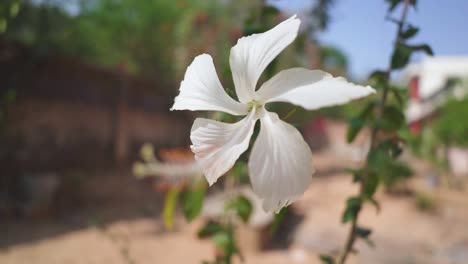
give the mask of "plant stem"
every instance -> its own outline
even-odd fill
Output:
[[[338,260],[338,264],[345,264],[346,260],[349,255],[353,250],[354,243],[356,239],[356,230],[357,226],[358,218],[361,209],[360,207],[355,216],[352,220],[351,225],[350,231],[346,240],[343,252]],[[387,101],[388,93],[388,89],[392,67],[391,66],[391,61],[385,73],[385,78],[386,84],[383,89],[381,100],[379,105],[378,114],[378,119],[381,119],[383,116],[385,106]],[[409,6],[410,2],[409,0],[405,0],[403,8],[400,19],[398,22],[398,27],[397,34],[394,45],[395,50],[401,40],[401,36],[403,31],[403,25],[405,24],[407,13]],[[374,127],[371,132],[371,138],[370,149],[372,149],[376,147],[378,143],[377,136],[379,131],[379,127]],[[364,188],[369,175],[368,171],[363,172],[363,177],[360,182],[359,197],[362,197],[364,193]],[[366,163],[371,152],[370,150],[366,159]]]

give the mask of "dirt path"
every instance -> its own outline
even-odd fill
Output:
[[[187,224],[179,217],[177,221],[177,230],[172,233],[164,231],[159,217],[160,210],[158,206],[152,208],[151,204],[160,202],[161,196],[140,196],[143,186],[135,186],[130,193],[135,197],[126,203],[120,198],[106,205],[106,210],[95,209],[84,212],[77,212],[46,220],[10,222],[2,223],[2,230],[0,240],[0,264],[51,264],[112,263],[116,264],[199,263],[203,260],[211,260],[213,253],[213,249],[209,241],[196,240],[195,233],[201,222]],[[374,207],[365,207],[361,225],[373,228],[372,238],[376,245],[373,249],[364,243],[358,243],[359,255],[352,257],[350,263],[414,263],[437,264],[441,263],[468,264],[468,192],[439,189],[433,193],[437,206],[436,210],[427,212],[417,209],[414,196],[392,196],[379,192],[378,196],[382,209],[378,215]],[[331,172],[315,178],[313,184],[301,200],[294,205],[296,212],[304,215],[304,219],[297,227],[291,238],[293,244],[287,249],[259,252],[246,251],[245,255],[247,264],[318,263],[317,253],[336,253],[342,245],[347,228],[340,223],[340,218],[346,198],[357,191],[355,186],[351,185],[349,176],[333,170],[327,170]],[[411,184],[419,187],[425,184],[420,177]],[[115,215],[126,215],[130,217],[112,217]],[[127,184],[135,180],[129,176]],[[113,219],[102,228],[107,219]],[[319,170],[326,171],[325,164]],[[113,190],[118,187],[111,185]]]

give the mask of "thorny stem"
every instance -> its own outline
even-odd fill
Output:
[[[356,230],[357,226],[358,218],[361,209],[360,207],[355,216],[352,220],[350,229],[343,252],[339,258],[338,264],[345,264],[346,260],[349,255],[353,250],[354,243],[356,239]],[[390,79],[391,69],[392,71],[391,62],[389,65],[385,73],[385,77],[386,85],[384,86],[382,95],[377,115],[380,120],[382,118],[388,95],[388,83]],[[398,27],[397,34],[394,45],[394,48],[396,48],[400,41],[403,30],[403,26],[405,23],[408,9],[410,2],[409,0],[405,0],[403,8],[400,19],[398,22]],[[377,139],[377,135],[379,131],[379,127],[374,127],[371,132],[371,136],[370,149],[375,148],[378,142]],[[364,193],[364,189],[368,176],[368,172],[364,172],[363,177],[360,183],[359,196],[361,197]],[[371,152],[367,153],[366,163],[368,159]]]

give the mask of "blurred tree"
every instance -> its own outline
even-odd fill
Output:
[[[309,26],[309,31],[313,32],[317,32],[325,30],[328,26],[331,21],[331,17],[329,11],[334,4],[336,4],[336,0],[316,0],[314,5],[310,12],[310,15],[311,19],[308,26]]]
[[[326,46],[322,45],[319,50],[320,58],[320,63],[321,67],[320,68],[335,75],[342,76],[346,76],[348,69],[348,60],[346,55],[339,48],[331,46]]]
[[[18,13],[20,9],[20,0],[3,0],[0,4],[0,33],[4,33],[6,30],[10,19],[14,18]]]
[[[192,34],[191,29],[186,27],[196,22],[192,19],[217,3],[214,1],[183,1],[158,0],[152,1],[114,0],[64,1],[49,0],[47,1],[25,1],[23,9],[11,25],[11,29],[7,34],[7,38],[12,39],[31,46],[41,53],[61,53],[82,58],[89,62],[110,67],[124,64],[129,71],[140,74],[150,79],[155,79],[161,85],[169,85],[174,78],[175,63],[174,56],[181,49],[174,49],[178,46],[183,45],[190,47],[193,41],[185,36]],[[204,36],[212,39],[216,36]],[[202,40],[207,38],[198,38]]]
[[[442,108],[438,117],[436,117],[433,127],[437,138],[442,142],[447,145],[458,146],[468,146],[468,122],[460,122],[460,118],[468,115],[468,97],[463,98],[465,99],[459,100],[454,99],[446,103]]]
[[[270,28],[281,19],[279,12],[262,0],[250,1],[221,1],[209,0],[205,1],[169,0],[140,1],[128,0],[24,0],[17,18],[11,21],[6,37],[18,41],[34,48],[41,54],[60,53],[81,58],[89,62],[108,67],[124,65],[127,70],[157,81],[161,86],[170,87],[176,86],[174,81],[183,78],[183,71],[196,55],[206,52],[212,54],[222,70],[219,74],[228,87],[232,87],[229,66],[229,50],[242,35],[265,31]],[[320,0],[311,11],[311,19],[300,37],[305,41],[300,41],[285,51],[278,60],[280,67],[288,67],[309,64],[309,61],[304,61],[304,44],[314,33],[326,28],[330,19],[328,11],[334,0]],[[277,64],[273,63],[266,74],[271,75]],[[1,8],[5,7],[11,5],[2,3]],[[19,1],[7,0],[12,3]]]

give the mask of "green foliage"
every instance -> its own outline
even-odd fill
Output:
[[[420,192],[416,194],[415,198],[416,206],[422,211],[429,211],[434,210],[436,206],[436,202],[434,197],[430,194],[422,192]]]
[[[200,214],[202,209],[207,187],[205,183],[200,181],[199,183],[195,184],[189,189],[181,193],[181,200],[183,212],[185,217],[188,221],[192,221],[194,219]]]
[[[370,229],[366,228],[358,226],[357,226],[355,230],[355,232],[356,236],[362,238],[367,239],[371,233],[373,231]]]
[[[346,74],[348,67],[348,60],[346,55],[339,49],[335,47],[331,46],[321,46],[319,52],[321,64],[321,68],[329,72],[336,73],[340,75]]]
[[[424,52],[429,55],[433,55],[433,51],[427,44],[411,45],[405,42],[412,38],[419,32],[419,28],[413,26],[409,24],[408,25],[400,24],[401,30],[398,41],[392,55],[391,60],[391,69],[398,69],[402,68],[407,65],[409,61],[411,56],[414,52],[418,52],[420,51]],[[402,2],[400,1],[393,1],[394,3],[397,2]]]
[[[433,130],[436,136],[439,140],[447,145],[464,146],[468,146],[468,122],[461,121],[464,117],[468,116],[468,97],[463,98],[465,99],[459,100],[451,100],[448,102],[441,108],[440,113],[436,118],[433,125]]]
[[[387,105],[383,107],[382,119],[375,120],[375,126],[382,129],[392,131],[396,131],[402,127],[405,123],[405,117],[402,112],[399,108],[391,105]]]
[[[368,122],[369,121],[373,119],[373,111],[375,106],[375,102],[372,101],[367,104],[357,116],[350,119],[346,137],[348,143],[349,143],[353,142],[356,137],[361,130]]]
[[[406,40],[411,38],[415,36],[419,31],[419,28],[409,25],[407,29],[402,32],[401,37],[401,38]]]
[[[404,3],[406,1],[404,0],[385,0],[389,5],[388,11],[389,13],[393,11],[399,5]],[[417,3],[417,0],[409,0],[409,4],[413,6],[414,7],[416,7]]]
[[[33,47],[41,53],[55,52],[81,58],[88,62],[108,67],[123,66],[128,71],[142,75],[149,79],[155,79],[163,86],[174,79],[176,68],[179,62],[186,66],[185,57],[194,56],[186,51],[196,45],[196,40],[208,42],[206,38],[191,39],[187,36],[201,32],[194,31],[196,14],[202,14],[206,9],[219,5],[214,1],[177,1],[157,0],[153,1],[113,0],[90,0],[80,1],[76,5],[77,13],[72,15],[67,9],[67,1],[44,1],[37,3],[25,2],[7,33],[7,37]]]
[[[388,73],[384,71],[379,70],[375,70],[377,71],[372,72],[368,78],[368,81],[371,86],[377,89],[383,89],[387,83],[388,75]]]
[[[289,211],[288,207],[282,207],[278,213],[274,215],[274,218],[269,231],[270,233],[270,235],[274,235],[277,231],[281,223],[281,222],[284,218],[286,215],[288,209]]]
[[[319,257],[322,263],[327,264],[334,264],[336,263],[333,257],[326,255],[320,255]]]
[[[388,86],[389,91],[394,97],[399,107],[404,107],[407,101],[407,92],[396,86],[391,85]]]
[[[20,9],[21,5],[20,6],[21,2],[20,0],[3,0],[0,4],[0,33],[4,33],[7,29],[10,20],[16,17]]]
[[[238,253],[237,245],[236,244],[234,239],[234,235],[232,230],[226,230],[218,232],[213,236],[213,241],[218,248],[222,251],[224,259],[229,260],[230,260],[232,256]]]
[[[342,223],[352,222],[351,229],[344,250],[337,263],[344,264],[349,253],[354,251],[354,241],[359,238],[365,240],[370,246],[375,245],[369,238],[372,232],[370,229],[359,226],[357,219],[363,204],[368,202],[375,206],[378,212],[380,207],[374,196],[380,184],[390,188],[398,182],[411,176],[413,171],[403,162],[397,159],[402,152],[402,143],[407,131],[405,117],[402,111],[405,102],[401,90],[390,84],[390,76],[392,71],[405,67],[408,63],[412,54],[419,51],[432,55],[432,49],[427,44],[413,45],[405,43],[418,33],[420,29],[405,23],[408,4],[416,7],[416,0],[385,0],[389,5],[388,13],[392,12],[397,6],[404,3],[401,20],[397,21],[391,18],[388,19],[395,22],[398,27],[398,32],[388,71],[376,70],[369,77],[369,84],[381,91],[380,100],[372,104],[370,102],[363,110],[350,120],[349,128],[347,132],[347,141],[352,142],[363,127],[370,126],[371,136],[370,148],[364,166],[359,169],[347,169],[353,176],[353,182],[361,184],[359,194],[348,199],[342,217]],[[325,256],[324,263],[334,260]]]
[[[249,222],[248,221],[253,209],[251,202],[244,196],[241,195],[227,202],[226,206],[226,210],[231,210],[235,211],[238,216],[245,222]]]
[[[231,263],[232,257],[235,255],[240,255],[236,242],[233,229],[228,225],[224,225],[219,222],[214,221],[210,221],[203,227],[199,230],[198,235],[199,238],[207,238],[211,237],[213,242],[217,248],[222,254],[217,256],[214,262],[206,261],[202,263],[226,264]]]
[[[373,242],[369,237],[373,230],[359,226],[356,226],[355,230],[354,231],[355,237],[361,239],[365,241],[369,246],[374,247],[374,243]]]
[[[433,55],[433,51],[432,50],[427,44],[415,45],[409,45],[401,43],[398,43],[392,55],[391,61],[391,65],[392,69],[400,69],[407,65],[411,56],[414,52],[422,51],[429,55]]]
[[[401,161],[395,160],[395,157],[393,157],[391,152],[387,152],[385,148],[380,148],[372,151],[369,155],[368,162],[370,171],[376,174],[387,188],[392,188],[396,183],[413,175],[412,171],[406,164]]]
[[[348,222],[352,220],[356,217],[360,210],[363,202],[361,197],[350,197],[346,202],[346,207],[344,212],[342,216],[342,222],[344,223]]]
[[[363,197],[366,199],[371,199],[374,197],[373,196],[377,190],[379,183],[379,178],[377,174],[371,172],[370,171],[366,181],[364,182],[363,186]]]
[[[335,4],[336,0],[317,0],[319,1],[315,1],[315,5],[311,11],[311,20],[309,26],[308,26],[310,30],[320,31],[321,30],[325,30],[328,26],[331,20],[331,15],[330,17],[329,11],[334,4]]]
[[[164,206],[163,211],[163,219],[165,227],[169,230],[172,230],[174,226],[174,221],[175,213],[177,206],[178,202],[180,201],[182,207],[182,211],[186,220],[190,222],[198,216],[201,212],[206,192],[206,183],[202,181],[198,181],[189,185],[187,189],[182,191],[180,186],[175,186],[170,189],[166,194]]]
[[[219,223],[214,221],[209,221],[199,230],[197,234],[199,238],[204,238],[211,237],[216,233],[224,231],[224,227]]]
[[[172,230],[174,226],[174,216],[177,205],[178,198],[180,192],[178,188],[174,188],[170,190],[166,193],[166,194],[163,212],[163,218],[164,224],[167,230]]]

